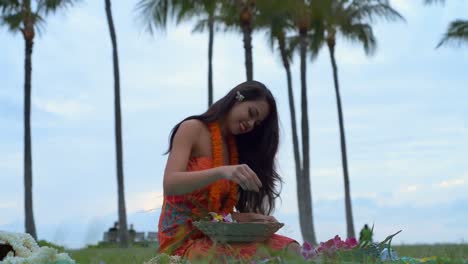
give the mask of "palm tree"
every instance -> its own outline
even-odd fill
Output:
[[[118,206],[119,228],[119,239],[121,247],[128,247],[129,243],[129,238],[127,224],[127,219],[125,202],[124,189],[123,157],[121,113],[120,90],[120,77],[116,33],[113,20],[111,8],[111,0],[105,0],[105,8],[110,34],[113,51],[113,61],[114,83],[114,100],[116,144],[116,154],[118,197]]]
[[[307,86],[306,76],[307,68],[307,53],[308,49],[313,50],[313,46],[315,45],[315,41],[309,42],[309,39],[314,40],[314,36],[311,21],[311,17],[312,13],[310,1],[302,0],[295,0],[288,3],[290,8],[288,12],[290,15],[294,26],[298,33],[294,37],[289,37],[290,47],[291,50],[297,50],[299,45],[300,68],[301,86],[301,124],[302,146],[302,163],[300,177],[297,178],[297,195],[298,201],[300,226],[303,239],[313,244],[317,244],[316,239],[313,218],[310,172],[309,137]]]
[[[257,5],[260,12],[257,21],[259,28],[266,28],[268,36],[270,48],[273,50],[277,44],[281,60],[286,73],[288,97],[290,112],[293,147],[293,151],[295,163],[296,178],[299,178],[301,173],[301,159],[299,149],[295,105],[292,83],[291,66],[292,56],[292,52],[287,41],[286,35],[288,31],[293,30],[294,28],[289,10],[289,5],[282,0],[257,0]]]
[[[443,45],[451,43],[468,43],[468,20],[461,19],[457,19],[453,21],[449,24],[449,25],[446,32],[438,44],[437,47],[438,48]],[[424,4],[430,4],[438,2],[445,3],[445,0],[425,0]]]
[[[25,44],[25,55],[24,70],[25,74],[24,91],[24,175],[25,197],[25,231],[30,234],[33,238],[37,239],[33,210],[32,183],[32,161],[31,138],[31,95],[32,73],[32,57],[33,47],[36,31],[41,24],[45,22],[45,16],[72,5],[74,0],[36,0],[34,9],[31,0],[0,0],[0,19],[1,23],[7,26],[12,33],[22,33]]]
[[[292,51],[286,36],[287,32],[294,29],[294,24],[292,20],[290,6],[282,0],[258,0],[257,4],[259,11],[257,22],[260,28],[265,28],[268,34],[270,47],[273,49],[277,45],[281,60],[286,73],[287,82],[288,98],[290,112],[294,159],[295,163],[295,169],[298,189],[297,196],[300,206],[299,214],[300,216],[308,210],[303,210],[301,209],[311,207],[310,199],[304,199],[304,197],[308,197],[303,192],[304,186],[302,184],[302,163],[300,153],[296,117],[295,104],[292,83],[291,69]],[[300,230],[306,230],[314,227],[305,227]],[[311,221],[310,219],[302,221],[305,223]]]
[[[222,11],[224,23],[229,27],[236,28],[234,29],[240,28],[243,35],[244,51],[245,59],[246,75],[247,81],[253,80],[253,68],[252,45],[252,35],[254,28],[256,15],[258,10],[256,6],[256,0],[222,0]]]
[[[345,134],[343,112],[339,87],[338,72],[338,68],[335,55],[335,48],[338,34],[348,40],[362,44],[367,55],[371,55],[375,51],[376,45],[376,40],[373,33],[372,26],[368,23],[376,17],[382,17],[392,21],[400,19],[403,20],[402,16],[390,6],[388,0],[355,0],[351,1],[343,0],[323,0],[318,4],[315,2],[312,7],[316,11],[313,20],[315,27],[315,34],[316,38],[319,42],[317,47],[321,47],[326,44],[328,48],[333,71],[333,77],[336,96],[338,117],[340,133],[341,151],[344,181],[345,205],[347,225],[347,237],[355,237],[350,190]]]
[[[220,9],[220,5],[219,1],[213,0],[173,0],[172,3],[177,22],[178,24],[182,21],[193,19],[194,17],[198,18],[202,15],[202,18],[198,20],[192,32],[202,32],[206,29],[208,29],[208,100],[208,106],[213,105],[213,80],[212,65],[213,53],[214,35],[216,28],[216,22],[222,21],[219,15]]]

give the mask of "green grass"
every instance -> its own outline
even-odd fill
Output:
[[[453,259],[468,259],[468,244],[435,244],[433,245],[412,245],[392,246],[397,252],[401,256],[408,256],[417,258],[428,257],[432,256],[447,257]]]
[[[77,263],[82,264],[101,264],[102,261],[106,264],[134,264],[132,263],[141,264],[157,255],[156,248],[131,248],[127,249],[113,248],[91,248],[87,249],[68,251],[68,252],[72,259],[74,259]]]
[[[136,248],[123,249],[117,248],[91,248],[79,250],[71,250],[67,251],[76,262],[82,264],[101,264],[102,261],[106,264],[141,264],[157,255],[157,249],[154,247],[140,247]],[[436,256],[453,259],[455,263],[461,263],[458,261],[468,259],[468,244],[437,244],[435,245],[407,245],[393,246],[399,256],[415,257],[416,258]]]

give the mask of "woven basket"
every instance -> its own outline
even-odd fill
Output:
[[[193,222],[193,225],[206,235],[212,239],[212,241],[222,243],[245,242],[263,242],[269,238],[285,224],[281,223],[259,222],[230,223],[203,221]]]

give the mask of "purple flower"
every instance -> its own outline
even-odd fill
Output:
[[[223,221],[226,222],[230,222],[230,223],[234,222],[231,214],[227,214],[223,216]]]
[[[317,250],[309,243],[308,242],[304,242],[302,247],[301,248],[301,254],[304,258],[306,260],[313,258],[318,254]]]

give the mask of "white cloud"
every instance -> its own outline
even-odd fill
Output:
[[[446,188],[462,186],[466,184],[466,180],[464,179],[452,179],[454,180],[450,180],[439,182],[441,183],[436,184],[437,187]]]
[[[127,210],[129,214],[132,213],[144,211],[152,211],[160,209],[163,203],[163,192],[141,192],[139,193],[131,193],[127,194],[128,200]]]
[[[411,193],[419,191],[421,189],[421,185],[411,185],[407,186],[403,186],[399,188],[401,189],[399,191],[403,193]]]
[[[51,99],[43,100],[45,99],[34,99],[33,102],[34,106],[43,111],[52,114],[58,115],[62,117],[69,118],[77,118],[86,116],[93,113],[94,109],[91,105],[86,104],[80,101],[69,99],[64,99],[60,100],[56,99],[55,100]]]

